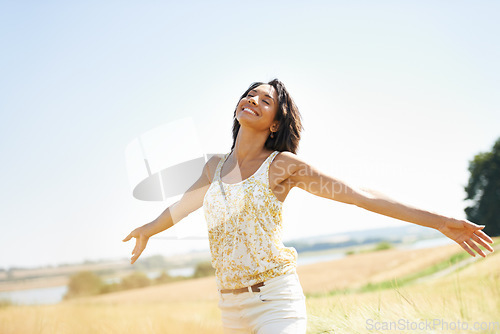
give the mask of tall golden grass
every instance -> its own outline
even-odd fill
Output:
[[[485,259],[480,260],[463,269],[437,279],[430,279],[421,283],[398,287],[396,279],[394,288],[364,293],[341,294],[307,299],[309,321],[308,326],[308,333],[492,333],[500,333],[500,255],[493,253]],[[476,323],[484,328],[479,330],[471,330]],[[393,330],[381,330],[392,325]],[[470,330],[463,330],[464,322]]]
[[[463,251],[456,244],[423,250],[403,251],[394,249],[368,254],[353,255],[341,260],[299,267],[299,275],[305,294],[319,294],[307,298],[308,318],[308,333],[471,333],[499,333],[500,328],[476,331],[442,330],[438,328],[431,330],[370,330],[385,323],[406,321],[407,326],[437,320],[450,323],[465,322],[472,326],[474,322],[493,323],[500,320],[500,255],[494,253],[444,277],[432,278],[413,284],[398,287],[396,279],[393,288],[362,293],[358,292],[327,294],[329,290],[357,287],[370,282],[377,282],[399,277],[421,270],[454,254]],[[45,334],[116,333],[222,333],[215,281],[213,277],[202,278],[64,302],[56,305],[34,306],[8,306],[0,308],[0,334],[36,333]]]

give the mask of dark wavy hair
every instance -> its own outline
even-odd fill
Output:
[[[300,134],[303,129],[301,118],[299,111],[293,100],[282,82],[275,78],[267,83],[261,82],[253,82],[238,101],[238,105],[241,99],[247,95],[250,91],[261,85],[266,84],[273,86],[277,93],[278,97],[278,109],[274,120],[280,121],[278,129],[273,136],[275,138],[268,137],[265,143],[265,147],[270,150],[284,151],[288,151],[296,154],[297,152],[300,139]],[[233,143],[230,150],[233,150],[240,127],[238,120],[236,118],[237,108],[236,106],[233,117],[233,127],[232,129]]]

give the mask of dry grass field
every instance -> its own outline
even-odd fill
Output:
[[[309,333],[489,333],[500,333],[500,256],[497,251],[489,256],[446,276],[400,287],[363,293],[341,294],[308,299],[307,303],[309,319],[308,326]],[[383,330],[385,322],[386,327],[392,326],[392,330]],[[474,325],[478,325],[478,330],[472,330]],[[467,326],[469,330],[461,330]]]
[[[307,298],[308,316],[308,333],[500,333],[500,327],[485,329],[488,324],[500,320],[500,256],[497,251],[484,259],[480,258],[461,269],[439,278],[430,278],[415,284],[410,284],[365,292],[345,291],[340,289],[356,288],[367,284],[393,280],[425,269],[463,251],[456,244],[429,249],[415,250],[391,250],[353,255],[340,260],[302,266],[297,270]],[[0,334],[23,333],[64,333],[73,334],[86,333],[222,333],[215,281],[213,277],[202,278],[64,302],[56,305],[36,306],[9,306],[0,308]],[[450,330],[459,321],[473,327],[474,322],[482,322],[483,330],[471,331]],[[403,329],[383,330],[382,325],[391,323],[407,326]],[[436,326],[432,330],[428,327],[421,330],[410,326],[424,326],[432,321]],[[335,289],[338,293],[327,293]],[[448,330],[444,326],[447,321]]]
[[[393,278],[401,277],[421,270],[446,259],[452,255],[463,251],[458,245],[447,245],[433,248],[414,250],[405,250],[391,249],[383,251],[352,255],[338,260],[313,264],[299,267],[297,270],[299,276],[305,293],[310,293],[325,292],[338,289],[357,287],[370,282],[374,283],[384,281]]]

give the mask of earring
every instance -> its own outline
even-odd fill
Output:
[[[275,137],[273,136],[274,134],[274,132],[271,132],[270,137],[273,138]]]

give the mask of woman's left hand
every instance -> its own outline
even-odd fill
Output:
[[[487,255],[476,245],[479,244],[491,252],[495,251],[488,243],[493,243],[493,240],[485,233],[481,230],[486,226],[482,225],[478,225],[467,220],[451,219],[447,219],[438,230],[446,236],[458,243],[461,247],[471,255],[475,257],[476,255],[473,250],[483,257]]]

